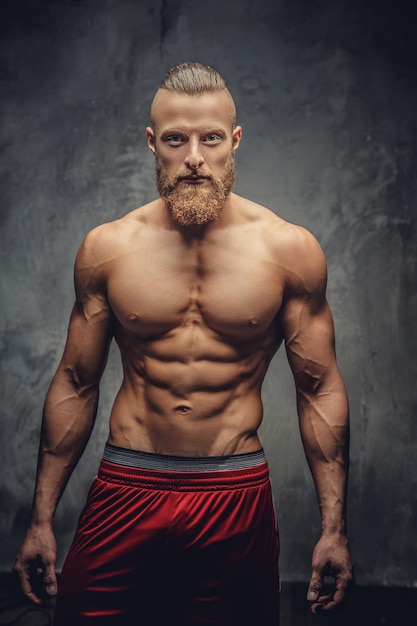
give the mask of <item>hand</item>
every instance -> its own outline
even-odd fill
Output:
[[[19,576],[21,587],[24,593],[30,600],[36,604],[41,604],[44,592],[50,596],[55,596],[57,592],[57,581],[55,572],[56,550],[56,541],[50,524],[39,527],[30,527],[17,555],[13,570]]]
[[[308,601],[312,602],[311,609],[313,613],[328,611],[340,606],[345,600],[353,583],[353,575],[351,558],[346,535],[322,535],[314,550],[312,560],[312,573],[307,596]],[[324,595],[319,595],[323,587],[325,576],[332,576],[335,580],[335,587],[332,593]]]

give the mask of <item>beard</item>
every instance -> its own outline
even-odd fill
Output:
[[[235,167],[234,152],[233,150],[225,166],[224,174],[220,177],[209,176],[204,184],[186,184],[182,183],[183,187],[179,190],[180,178],[190,176],[190,171],[181,172],[175,176],[171,176],[166,172],[158,154],[156,154],[156,182],[158,191],[162,199],[166,201],[172,219],[184,226],[205,224],[218,219],[235,182]],[[203,170],[193,170],[193,173],[202,176],[207,176]]]

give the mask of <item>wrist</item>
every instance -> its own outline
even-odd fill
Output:
[[[30,520],[30,527],[35,528],[52,527],[53,521],[53,516],[45,512],[40,513],[36,510],[32,512]]]
[[[323,536],[346,536],[347,532],[347,528],[346,521],[343,519],[335,521],[333,520],[322,520],[322,526],[321,531]]]

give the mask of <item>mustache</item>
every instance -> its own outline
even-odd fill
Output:
[[[209,181],[213,181],[212,175],[205,171],[199,168],[194,169],[190,169],[177,173],[173,176],[167,175],[163,176],[165,191],[164,189],[165,194],[169,194],[178,188],[181,182],[187,182],[183,179],[187,179],[203,177]]]
[[[202,169],[198,167],[196,168],[191,168],[185,171],[177,173],[174,178],[176,182],[179,182],[181,179],[193,177],[203,177],[207,178],[211,180],[212,176],[207,172],[203,169]]]

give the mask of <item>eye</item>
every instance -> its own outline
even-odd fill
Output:
[[[219,134],[215,133],[209,133],[203,137],[203,142],[211,144],[216,144],[221,142],[222,138]]]
[[[185,137],[179,134],[171,134],[164,137],[163,136],[163,141],[171,146],[176,147],[182,145],[185,141]]]

